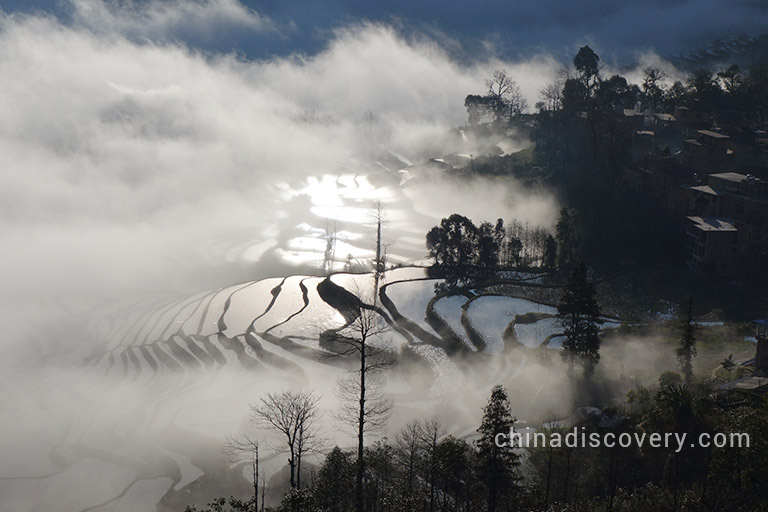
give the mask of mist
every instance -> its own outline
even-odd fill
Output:
[[[9,505],[32,510],[81,508],[121,494],[122,469],[90,469],[88,460],[117,457],[141,476],[163,465],[169,436],[182,439],[193,425],[201,439],[181,450],[212,474],[220,470],[220,439],[243,429],[249,405],[263,392],[312,383],[331,403],[336,378],[310,362],[302,362],[305,380],[296,381],[287,376],[190,372],[182,376],[142,374],[115,379],[83,358],[100,354],[109,333],[134,321],[139,327],[159,306],[200,292],[291,271],[281,257],[330,217],[351,234],[347,241],[369,251],[368,226],[344,218],[335,181],[345,175],[371,185],[341,205],[366,210],[377,197],[387,202],[391,235],[408,234],[397,249],[409,259],[424,254],[423,235],[429,227],[467,203],[467,213],[481,220],[522,216],[529,222],[552,226],[556,201],[545,190],[529,196],[521,188],[495,192],[494,206],[485,201],[481,182],[466,189],[437,175],[420,177],[399,188],[399,168],[445,154],[466,150],[453,128],[464,122],[463,98],[471,91],[483,91],[485,79],[501,66],[516,74],[527,94],[535,95],[540,83],[557,73],[557,62],[545,55],[519,64],[490,57],[470,66],[458,63],[432,38],[406,38],[391,26],[360,22],[338,30],[318,54],[250,61],[234,53],[205,52],[180,42],[178,30],[199,34],[229,28],[273,32],[270,21],[234,2],[116,5],[72,2],[70,22],[45,14],[4,14],[0,22],[0,74],[14,79],[0,82],[0,212],[2,319],[5,325],[2,389],[10,411],[3,424],[3,457],[16,469],[2,476]],[[42,494],[36,483],[60,472],[73,489],[102,474],[101,491],[78,490],[70,503],[55,492]],[[99,451],[85,460],[69,451],[82,444]],[[137,502],[139,491],[129,491],[118,509]],[[452,200],[435,204],[433,186]],[[95,360],[112,368],[113,356],[105,353]],[[270,247],[272,256],[266,257],[253,247]],[[293,271],[313,271],[311,262]],[[311,187],[320,180],[331,188]]]
[[[134,24],[151,32],[171,24],[170,7],[148,9],[149,24],[134,19],[134,10],[95,12],[91,1],[72,4],[90,24],[65,25],[50,16],[7,15],[2,19],[0,67],[7,78],[0,92],[4,122],[1,127],[2,189],[0,238],[6,248],[0,278],[6,295],[19,305],[25,297],[74,298],[152,289],[193,291],[218,281],[210,277],[229,242],[260,241],[284,205],[274,203],[278,183],[296,186],[308,176],[338,174],[345,165],[357,174],[379,148],[392,148],[416,161],[454,150],[449,130],[464,121],[463,98],[469,91],[482,91],[484,79],[504,63],[492,59],[468,68],[458,64],[432,40],[405,41],[390,27],[367,24],[342,29],[319,55],[254,62],[240,60],[233,54],[205,54],[176,43],[130,40]],[[521,64],[506,63],[530,95],[555,70],[555,62],[543,57]],[[224,2],[206,8],[225,10],[214,19],[224,21],[233,4]],[[366,112],[376,113],[366,130],[361,130]],[[179,17],[199,8],[181,4]],[[433,212],[436,219],[452,211]],[[488,218],[500,216],[505,212],[489,212]]]
[[[298,275],[286,312],[300,303],[298,279],[319,279],[324,226],[333,221],[340,240],[336,271],[347,258],[370,259],[374,236],[367,210],[376,198],[385,204],[389,257],[394,264],[425,260],[424,233],[454,212],[478,222],[504,219],[553,230],[561,204],[550,189],[507,180],[449,177],[423,163],[445,155],[477,152],[501,140],[467,141],[457,129],[466,123],[465,95],[482,93],[494,70],[506,69],[533,106],[543,85],[559,78],[579,43],[593,42],[617,68],[630,47],[644,50],[630,56],[636,66],[627,76],[638,83],[645,65],[662,66],[670,80],[683,75],[659,56],[661,48],[643,45],[643,32],[662,8],[669,39],[658,43],[669,49],[710,35],[716,17],[704,7],[695,28],[672,34],[692,2],[650,3],[643,7],[613,6],[594,21],[578,16],[568,4],[552,19],[530,2],[503,7],[498,19],[513,24],[508,37],[476,29],[454,34],[456,6],[429,12],[402,4],[360,12],[342,2],[332,2],[315,31],[302,30],[315,8],[235,1],[111,2],[73,0],[57,10],[0,13],[0,242],[0,320],[4,325],[2,371],[2,457],[15,470],[0,476],[0,484],[14,491],[3,506],[27,510],[82,510],[117,497],[113,509],[153,510],[157,501],[142,502],[142,496],[168,495],[180,501],[191,462],[208,476],[227,467],[220,454],[221,438],[248,428],[248,405],[268,391],[311,386],[322,398],[327,421],[335,404],[333,389],[343,371],[279,349],[267,350],[302,366],[302,375],[229,371],[143,374],[129,365],[126,345],[146,344],[184,320],[213,329],[204,300],[223,299],[234,285],[275,277],[257,298],[263,300],[284,276]],[[558,353],[548,360],[520,357],[516,367],[486,356],[460,358],[444,366],[462,387],[431,392],[422,365],[398,389],[392,432],[409,420],[440,409],[453,434],[470,435],[495,377],[510,384],[513,405],[523,421],[536,422],[565,413],[572,404]],[[724,14],[716,26],[754,29],[762,19],[746,2],[733,10],[714,0],[700,3]],[[306,321],[328,321],[334,313],[319,307],[314,286]],[[522,134],[503,141],[510,153],[531,145]],[[222,482],[222,495],[239,490],[245,480]],[[241,304],[244,317],[267,304]],[[631,19],[637,22],[629,33],[613,28]],[[64,474],[43,494],[46,477]],[[330,440],[342,445],[350,439],[335,433]],[[88,457],[108,465],[89,467]],[[657,361],[635,363],[655,369]],[[519,52],[507,51],[519,41]]]

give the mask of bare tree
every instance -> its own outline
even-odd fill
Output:
[[[563,84],[559,81],[555,81],[545,85],[541,90],[539,94],[540,98],[544,101],[546,111],[555,111],[560,109],[562,105],[562,90]]]
[[[437,449],[438,441],[446,434],[439,418],[434,417],[420,425],[420,438],[426,452],[428,464],[428,481],[430,489],[429,508],[430,512],[434,512],[436,492],[435,483],[437,471]]]
[[[386,224],[384,208],[383,204],[380,199],[372,203],[371,212],[371,216],[376,228],[376,251],[375,259],[373,263],[374,282],[373,303],[375,306],[378,299],[379,283],[386,271],[386,247],[382,242],[382,226]]]
[[[310,421],[301,422],[299,429],[299,434],[297,437],[297,448],[296,455],[297,467],[296,480],[297,488],[301,490],[302,468],[302,462],[305,455],[316,451],[324,445],[324,438],[321,437],[319,429],[313,423],[314,417],[308,420]],[[316,407],[316,403],[312,407]]]
[[[261,501],[260,508],[261,512],[264,512],[265,508],[265,503],[266,487],[267,489],[266,482],[266,478],[262,476],[261,481]]]
[[[410,422],[400,431],[396,434],[395,439],[396,455],[398,464],[402,467],[405,474],[407,484],[405,490],[410,495],[413,491],[413,485],[416,475],[417,465],[423,449],[422,444],[422,424],[417,420]]]
[[[506,70],[496,70],[492,79],[486,80],[487,92],[487,98],[489,98],[495,115],[495,122],[500,125],[504,119],[514,114],[520,114],[527,109],[527,102],[520,89],[517,83],[508,76]]]
[[[238,437],[229,437],[225,440],[224,447],[224,451],[228,456],[231,462],[237,464],[247,463],[251,465],[252,471],[252,481],[254,493],[253,502],[253,512],[258,511],[259,485],[259,442],[244,434]],[[262,509],[263,507],[263,494],[262,496]]]
[[[357,369],[352,372],[350,376],[339,381],[337,391],[341,404],[337,417],[341,421],[355,430],[358,438],[357,471],[355,487],[357,508],[358,512],[364,512],[363,478],[365,469],[363,457],[365,434],[382,429],[388,420],[392,407],[392,402],[384,395],[379,371],[392,366],[393,360],[384,335],[388,330],[388,325],[376,311],[360,301],[356,307],[356,318],[345,327],[335,333],[333,339],[338,350],[335,355],[355,357],[359,362]]]
[[[301,459],[304,454],[317,448],[321,441],[319,437],[319,430],[316,421],[319,417],[319,411],[318,407],[319,399],[312,391],[285,391],[278,393],[271,393],[262,399],[258,405],[252,405],[252,421],[255,426],[268,428],[274,432],[288,452],[289,456],[288,462],[290,470],[290,488],[300,488],[301,482]]]
[[[324,236],[326,244],[323,265],[325,271],[329,274],[333,271],[334,266],[337,237],[337,224],[335,219],[325,219],[323,224],[324,232]]]

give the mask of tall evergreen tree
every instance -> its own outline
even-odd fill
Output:
[[[552,235],[547,235],[545,242],[544,250],[543,255],[543,267],[547,268],[552,269],[556,267],[557,259],[557,243],[555,239]]]
[[[694,301],[692,296],[690,296],[686,307],[686,313],[680,325],[681,337],[676,351],[679,367],[686,384],[690,384],[693,375],[692,366],[692,360],[695,356],[697,352],[696,345],[696,328],[693,316]]]
[[[599,326],[602,322],[600,309],[596,297],[596,292],[593,284],[589,280],[586,266],[582,260],[573,270],[558,305],[558,316],[564,329],[565,337],[563,344],[563,356],[569,363],[569,374],[573,375],[573,363],[577,360],[583,365],[586,378],[590,378],[600,358],[599,350],[600,346]]]
[[[480,476],[485,483],[488,491],[487,500],[487,512],[494,512],[498,510],[502,499],[514,499],[513,494],[517,485],[516,469],[520,464],[519,455],[509,446],[497,446],[496,441],[496,435],[500,433],[508,434],[516,421],[511,412],[506,390],[498,384],[492,390],[489,401],[484,409],[483,419],[478,431],[480,438],[476,442],[479,460],[478,468]]]
[[[330,512],[339,512],[353,510],[355,501],[354,487],[349,484],[355,478],[356,464],[353,453],[343,451],[337,446],[327,455],[318,472],[313,491],[314,498],[319,509]]]
[[[556,231],[555,235],[557,246],[557,267],[563,267],[571,264],[578,249],[578,239],[577,235],[575,214],[567,208],[563,207],[560,212],[560,216],[556,225]]]
[[[452,436],[447,436],[438,443],[434,451],[436,471],[436,479],[444,494],[443,504],[447,501],[455,504],[453,510],[470,510],[470,488],[472,480],[472,454],[473,448],[465,440],[457,439]],[[446,510],[444,504],[442,510]]]
[[[599,79],[600,63],[600,57],[588,46],[582,46],[579,50],[573,61],[575,66],[586,86],[589,88]]]

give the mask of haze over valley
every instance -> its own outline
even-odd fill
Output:
[[[375,377],[376,390],[392,406],[386,426],[366,437],[366,446],[390,438],[413,421],[439,416],[441,437],[475,442],[488,395],[501,384],[520,427],[535,429],[575,425],[587,415],[625,414],[627,391],[657,384],[659,373],[680,369],[671,331],[693,288],[703,297],[695,322],[707,340],[692,371],[703,380],[728,356],[752,366],[756,341],[746,323],[762,297],[747,280],[710,282],[682,273],[663,233],[658,234],[658,266],[639,255],[605,251],[605,261],[592,256],[588,233],[590,196],[555,169],[577,147],[612,143],[612,137],[581,139],[550,152],[545,143],[565,122],[548,131],[545,122],[568,108],[563,85],[585,75],[572,57],[588,48],[600,54],[600,76],[624,75],[621,93],[639,94],[651,68],[659,71],[659,90],[670,91],[696,68],[754,61],[765,56],[765,2],[704,0],[667,2],[521,2],[505,5],[315,2],[159,1],[0,2],[0,320],[4,327],[0,342],[0,509],[11,511],[181,511],[223,496],[250,497],[254,491],[250,463],[228,459],[223,447],[232,435],[262,439],[260,468],[266,507],[278,507],[293,483],[281,444],[251,422],[251,406],[272,393],[310,389],[317,400],[319,439],[305,461],[306,482],[314,479],[334,446],[353,451],[359,435],[338,426],[344,383],[360,364],[345,348],[363,319],[376,325],[370,344],[391,359]],[[595,364],[583,362],[586,385],[576,386],[562,302],[582,259],[596,264],[582,275],[600,299],[600,311],[590,317],[603,344],[595,381],[589,382]],[[612,249],[647,230],[608,207],[597,217],[625,224],[605,245]],[[663,158],[682,158],[682,136],[668,144]],[[609,181],[597,173],[587,182],[596,189]],[[587,107],[579,106],[572,119],[590,119]],[[617,193],[617,204],[645,201]],[[606,151],[585,167],[599,169]],[[619,101],[605,111],[627,113]],[[494,85],[505,87],[492,105]]]

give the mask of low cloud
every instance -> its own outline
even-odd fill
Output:
[[[510,180],[504,188],[481,179],[462,184],[432,176],[415,178],[399,188],[397,170],[406,164],[392,152],[416,162],[457,151],[455,127],[465,121],[464,96],[483,92],[485,79],[504,67],[533,105],[541,86],[558,76],[560,64],[546,52],[518,61],[505,61],[491,52],[469,63],[454,59],[450,40],[408,35],[389,25],[356,22],[330,32],[325,47],[312,54],[249,61],[235,54],[205,51],[191,42],[232,30],[283,39],[285,27],[233,0],[153,2],[110,2],[75,0],[66,21],[46,14],[0,15],[0,76],[0,113],[0,321],[4,326],[0,385],[13,406],[1,432],[15,473],[39,476],[62,468],[51,468],[51,447],[83,442],[113,448],[116,432],[123,451],[133,457],[136,446],[160,455],[167,440],[146,442],[159,424],[175,435],[175,421],[204,430],[217,460],[219,437],[244,417],[247,403],[264,390],[264,380],[239,372],[161,376],[141,375],[153,383],[125,382],[118,387],[105,386],[103,369],[78,366],[83,357],[101,342],[88,327],[95,306],[137,308],[143,304],[255,278],[265,271],[239,260],[228,266],[229,255],[250,244],[289,242],[285,231],[320,228],[319,206],[337,207],[335,202],[296,193],[318,182],[332,190],[339,174],[362,190],[356,212],[368,207],[372,194],[388,186],[389,229],[399,229],[416,242],[442,217],[458,211],[478,221],[517,218],[535,225],[552,226],[558,206],[549,191],[525,189]],[[522,370],[513,403],[532,419],[537,408],[559,409],[568,401],[560,370],[552,377],[550,364],[531,362]],[[37,491],[49,483],[36,479],[22,488],[13,481],[21,508],[36,500],[61,499],[61,493]],[[87,471],[66,500],[85,501],[80,495],[102,487],[86,484],[101,474],[98,464]],[[457,417],[478,418],[481,392],[458,401]],[[329,377],[323,368],[309,374],[315,384]],[[359,214],[339,231],[362,223]],[[423,414],[422,401],[412,411]]]
[[[251,62],[230,54],[202,53],[153,34],[153,41],[139,40],[137,29],[169,35],[182,20],[201,20],[214,9],[218,21],[246,9],[235,2],[109,3],[82,0],[69,24],[47,15],[7,15],[0,18],[0,74],[14,79],[0,83],[0,213],[0,243],[7,248],[0,260],[0,283],[9,321],[20,318],[17,305],[29,303],[37,315],[40,296],[52,301],[105,300],[147,290],[177,290],[187,292],[260,275],[242,267],[235,273],[218,274],[229,247],[275,236],[275,227],[312,221],[297,217],[285,200],[284,187],[303,188],[308,176],[369,173],[377,153],[391,149],[416,162],[456,150],[451,130],[465,120],[464,96],[484,91],[484,80],[497,68],[506,68],[530,97],[557,73],[558,64],[546,55],[518,63],[489,58],[472,65],[458,64],[439,44],[428,38],[408,38],[391,27],[374,24],[356,25],[337,31],[326,48],[313,56],[294,56]],[[444,204],[421,221],[426,231],[430,223],[461,209],[455,204]],[[551,197],[536,205],[548,224]],[[264,24],[264,19],[249,11],[241,23]],[[504,215],[495,204],[481,218]],[[483,204],[478,197],[464,196],[465,202]]]

